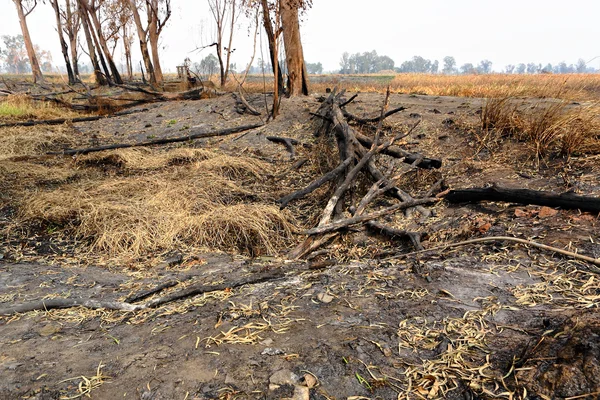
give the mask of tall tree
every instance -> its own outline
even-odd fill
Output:
[[[86,11],[82,9],[81,3],[78,3],[78,13],[80,17],[81,26],[82,26],[88,49],[88,53],[94,72],[95,79],[97,84],[102,85],[107,85],[109,77],[108,71],[105,71],[106,75],[102,73],[96,52],[96,48],[94,43],[94,39],[92,33],[90,29]]]
[[[44,80],[40,67],[29,32],[26,20],[26,17],[34,10],[37,5],[37,0],[12,0],[16,7],[19,18],[20,25],[25,45],[33,74],[34,82],[43,82]]]
[[[454,57],[450,56],[446,56],[443,60],[444,65],[442,71],[442,73],[447,74],[452,74],[456,73],[456,61]]]
[[[160,62],[159,47],[159,38],[162,31],[171,15],[171,11],[170,0],[146,0],[146,6],[148,21],[148,27],[149,39],[152,52],[152,57],[154,68],[154,73],[157,84],[161,85],[163,81],[163,76]]]
[[[73,85],[76,81],[75,76],[69,56],[69,51],[68,46],[63,34],[64,32],[61,11],[59,7],[58,0],[49,0],[52,7],[54,9],[57,27],[57,31],[65,64],[68,76],[69,83]]]
[[[309,91],[308,84],[308,75],[304,58],[302,45],[301,41],[299,19],[299,9],[310,6],[309,2],[301,0],[279,0],[281,12],[281,21],[282,25],[288,75],[287,86],[288,95],[293,96],[304,95],[308,95]]]
[[[215,46],[220,69],[220,80],[221,86],[226,84],[230,68],[230,58],[233,51],[232,47],[233,39],[233,35],[235,24],[237,17],[236,0],[208,0],[208,4],[215,23],[216,33],[216,40],[213,45]],[[225,47],[225,26],[229,21],[228,43]],[[225,49],[225,54],[222,53]]]
[[[74,0],[65,0],[65,8],[63,16],[65,21],[64,32],[69,37],[72,66],[74,75],[79,79],[78,54],[78,36],[81,24],[79,13],[78,14],[76,4],[72,2]]]
[[[122,80],[119,72],[114,61],[105,36],[102,27],[99,14],[102,3],[101,1],[91,0],[92,1],[84,0],[78,0],[81,6],[80,10],[86,14],[81,17],[88,19],[88,24],[91,24],[95,29],[95,33],[92,33],[96,39],[99,48],[103,54],[99,54],[102,63],[104,58],[105,59],[112,78],[116,83],[121,84]]]
[[[141,19],[136,0],[128,0],[129,4],[132,14],[137,30],[140,47],[141,52],[145,67],[152,86],[156,86],[157,80],[154,71],[154,67],[150,55],[148,47],[148,27],[144,28],[144,26]]]

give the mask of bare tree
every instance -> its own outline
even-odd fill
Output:
[[[97,46],[101,49],[103,54],[99,54],[101,62],[104,63],[103,58],[105,59],[112,78],[115,82],[121,84],[122,82],[119,71],[114,62],[112,55],[102,28],[102,24],[100,20],[100,11],[103,1],[91,0],[92,1],[84,0],[78,0],[80,5],[80,10],[84,10],[85,14],[81,17],[88,19],[88,22],[92,24],[95,29],[95,33],[91,32],[95,38]]]
[[[239,15],[236,8],[236,0],[208,0],[209,7],[216,25],[216,42],[213,44],[216,48],[217,57],[219,61],[220,71],[220,82],[222,87],[227,82],[230,66],[230,58],[233,51],[232,46],[235,23]],[[224,46],[225,36],[225,25],[230,19],[230,26],[227,46]],[[225,57],[222,51],[225,50]]]
[[[148,19],[148,29],[150,45],[152,50],[152,57],[154,68],[154,73],[157,84],[162,84],[163,80],[163,76],[160,62],[158,41],[161,33],[171,15],[171,11],[170,0],[146,0],[146,8]]]
[[[34,82],[43,82],[44,80],[40,67],[29,32],[26,20],[26,17],[34,10],[37,5],[37,0],[12,0],[16,7],[19,18],[20,25],[32,71],[34,80]]]
[[[128,0],[129,4],[137,30],[138,36],[140,43],[140,48],[146,69],[150,79],[150,84],[154,86],[162,84],[163,78],[160,62],[158,48],[159,37],[171,14],[170,0],[144,0],[147,19],[147,24],[145,28],[141,19],[138,5],[136,0]],[[148,40],[152,49],[152,56],[151,58],[148,49]]]
[[[65,9],[63,15],[63,19],[65,20],[64,33],[68,36],[70,44],[71,60],[74,74],[79,80],[78,57],[78,51],[77,47],[78,43],[78,36],[81,24],[80,17],[76,5],[72,3],[72,0],[66,0]]]
[[[62,22],[63,17],[61,11],[59,7],[58,0],[50,0],[50,3],[53,8],[55,12],[56,21],[57,27],[57,31],[61,45],[61,49],[67,70],[68,78],[70,84],[74,84],[76,81],[76,79],[69,56],[69,51],[67,43],[64,37],[63,20]]]
[[[282,25],[288,77],[287,82],[287,92],[289,96],[308,95],[308,76],[304,58],[299,26],[299,10],[304,7],[309,7],[310,4],[302,0],[279,0],[281,13],[281,21]]]
[[[96,52],[93,35],[90,29],[86,11],[82,9],[81,3],[78,3],[78,13],[80,17],[81,26],[82,26],[88,49],[88,54],[90,58],[94,72],[96,83],[102,85],[106,85],[108,82],[109,76],[108,72],[105,67],[106,75],[102,73]]]

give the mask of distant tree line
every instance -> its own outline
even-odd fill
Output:
[[[0,44],[0,61],[2,61],[0,69],[2,71],[15,74],[28,73],[32,72],[31,66],[26,48],[24,39],[22,35],[11,36],[9,35],[4,35],[0,38],[2,39],[2,44]],[[40,49],[38,45],[35,45],[34,48],[40,62],[41,70],[45,72],[52,72],[52,58],[50,52]]]
[[[396,68],[394,62],[389,56],[379,56],[375,50],[370,52],[358,53],[351,55],[347,52],[343,53],[340,62],[340,74],[352,74],[375,73],[392,70],[399,73],[426,73],[435,74],[439,73],[446,74],[488,74],[494,72],[492,68],[493,63],[485,58],[477,64],[467,63],[458,66],[455,58],[451,56],[444,57],[441,72],[439,60],[430,60],[420,56],[415,56],[410,60],[405,61]],[[587,65],[583,59],[579,59],[577,63],[567,65],[566,61],[555,65],[549,64],[544,65],[534,63],[511,65],[506,66],[502,72],[510,74],[564,73],[596,73],[600,71]]]

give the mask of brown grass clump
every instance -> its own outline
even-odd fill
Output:
[[[60,107],[53,103],[42,101],[35,101],[25,94],[7,95],[0,103],[0,121],[6,122],[13,121],[35,119],[46,119],[69,118],[76,117],[79,115],[70,110]]]
[[[201,171],[212,172],[225,176],[233,178],[252,177],[256,178],[270,171],[270,165],[262,161],[250,158],[234,157],[219,152],[203,149],[178,148],[163,152],[158,152],[145,148],[132,148],[128,149],[121,149],[108,152],[95,153],[78,157],[76,162],[83,166],[111,166],[127,170],[155,170],[175,165],[193,164],[194,168]]]
[[[600,127],[599,110],[598,105],[580,106],[574,106],[568,101],[540,101],[532,106],[526,108],[513,97],[501,97],[487,99],[481,111],[480,141],[485,145],[492,140],[497,141],[503,137],[510,136],[527,143],[531,146],[533,154],[537,160],[552,153],[564,156],[587,153],[597,153],[600,149],[600,136],[597,131]]]
[[[179,245],[198,246],[221,250],[236,250],[252,254],[273,253],[287,242],[293,230],[293,221],[276,207],[263,204],[239,204],[252,195],[224,176],[190,167],[172,172],[155,173],[151,176],[134,176],[126,178],[108,178],[101,181],[89,181],[72,184],[53,191],[35,194],[25,201],[21,208],[21,216],[24,221],[42,221],[67,228],[77,237],[91,241],[91,249],[106,252],[112,255],[136,255],[173,248]]]
[[[37,126],[35,127],[24,127],[4,128],[0,129],[0,160],[20,156],[35,155],[42,154],[48,151],[59,149],[63,147],[68,147],[74,144],[73,135],[66,126]]]

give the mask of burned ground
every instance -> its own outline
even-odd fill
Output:
[[[362,399],[367,398],[594,398],[598,391],[598,307],[600,284],[593,265],[538,250],[499,242],[449,249],[397,259],[388,257],[412,250],[406,241],[392,241],[359,231],[346,233],[310,262],[283,260],[285,252],[304,237],[300,231],[314,226],[332,188],[326,187],[291,205],[285,217],[292,227],[287,234],[278,226],[264,230],[278,236],[268,248],[258,236],[240,248],[229,242],[197,242],[180,239],[113,253],[97,245],[99,230],[77,235],[84,214],[55,220],[57,213],[27,214],[25,205],[50,193],[76,189],[89,196],[100,181],[161,179],[170,184],[185,175],[184,188],[173,197],[198,196],[199,191],[188,191],[191,182],[221,178],[235,186],[235,196],[210,189],[207,199],[225,206],[245,203],[277,207],[276,199],[302,187],[337,164],[330,149],[313,136],[315,122],[310,116],[321,104],[314,98],[283,100],[282,117],[253,132],[151,149],[39,160],[1,160],[3,205],[0,218],[5,227],[0,272],[0,308],[33,300],[63,297],[117,300],[172,279],[182,281],[167,293],[196,283],[217,284],[265,271],[281,271],[286,274],[270,282],[211,292],[136,313],[78,308],[30,312],[0,318],[0,398],[66,398],[88,394],[93,398],[193,399],[232,398]],[[415,196],[421,196],[443,176],[450,188],[481,186],[494,182],[506,186],[600,195],[598,156],[548,157],[538,166],[529,143],[509,139],[484,144],[469,126],[477,126],[483,100],[415,95],[391,95],[390,107],[408,107],[387,120],[388,129],[401,131],[422,117],[423,122],[401,145],[404,149],[443,159],[441,170],[410,170],[398,184]],[[597,216],[580,212],[500,203],[452,206],[437,202],[432,218],[406,217],[400,213],[384,218],[387,225],[423,232],[425,247],[484,236],[516,236],[600,258]],[[227,95],[212,99],[158,103],[132,115],[57,127],[35,128],[42,132],[65,129],[69,138],[50,143],[50,150],[182,136],[196,130],[211,130],[257,122],[262,118],[235,113],[235,100]],[[211,167],[189,148],[253,161],[260,170]],[[384,95],[363,93],[347,109],[357,115],[377,116]],[[297,156],[292,160],[284,147],[266,140],[269,135],[293,138],[311,147],[296,146]],[[253,107],[264,109],[265,97],[249,95]],[[397,164],[381,154],[378,160],[392,170]],[[347,205],[360,200],[360,180]],[[297,170],[291,167],[304,157],[308,160]],[[392,203],[382,197],[376,207]],[[155,207],[144,197],[143,207]]]

